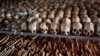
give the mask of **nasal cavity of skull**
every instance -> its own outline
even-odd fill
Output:
[[[86,30],[83,32],[87,33],[89,31]]]
[[[33,30],[33,34],[34,33],[37,31]]]
[[[87,32],[87,36],[88,35],[91,33]]]
[[[76,34],[79,34],[79,31],[77,31]]]

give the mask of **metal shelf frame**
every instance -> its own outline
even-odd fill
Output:
[[[100,36],[95,37],[93,36],[80,36],[68,35],[69,36],[65,35],[60,35],[56,34],[58,35],[53,34],[49,34],[37,33],[26,32],[22,32],[12,31],[0,31],[1,34],[8,34],[19,35],[32,36],[39,36],[44,37],[57,38],[66,38],[79,39],[92,40],[100,40]]]

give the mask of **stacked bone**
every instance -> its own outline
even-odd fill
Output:
[[[14,30],[20,31],[24,31],[29,32],[29,31],[33,33],[39,33],[37,32],[41,33],[40,32],[45,34],[49,33],[58,34],[63,34],[67,35],[71,34],[78,35],[83,35],[83,34],[87,36],[98,35],[100,36],[100,5],[99,3],[95,3],[93,0],[82,1],[79,2],[78,0],[77,1],[71,0],[45,0],[47,1],[43,0],[39,1],[40,0],[32,0],[34,1],[24,0],[26,1],[21,0],[20,2],[16,1],[12,3],[11,2],[7,0],[6,2],[0,3],[2,4],[0,8],[1,8],[0,11],[0,24],[1,22],[0,27],[1,27],[0,29],[3,30],[16,31]]]
[[[31,38],[33,37],[23,36],[8,35],[4,36],[6,35],[2,35],[0,38],[0,56],[14,56],[12,55],[19,56],[99,56],[100,54],[99,49],[100,51],[100,45],[99,43],[100,41],[88,40],[79,40],[71,39],[67,39],[55,38],[57,39],[53,38],[44,38],[40,37],[42,38],[35,37]]]

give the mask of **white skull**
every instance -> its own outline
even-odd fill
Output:
[[[51,28],[50,32],[54,34],[57,34],[59,30],[59,24],[57,23],[53,23],[55,22],[51,23],[51,27],[49,28]]]
[[[36,32],[38,29],[38,22],[36,21],[33,22],[28,24],[30,25],[28,26],[30,31],[33,33],[37,33]]]
[[[25,22],[24,21],[21,25],[21,29],[25,31],[26,29],[27,31],[27,23]]]
[[[28,20],[26,21],[30,22],[35,19],[33,18],[35,17],[30,17],[26,19]]]
[[[6,15],[8,19],[10,19],[12,15],[9,13],[6,14]]]
[[[90,17],[93,23],[97,23],[99,18],[98,19],[97,15],[91,15]]]
[[[35,13],[34,16],[34,18],[39,18],[40,14],[39,13]]]
[[[39,23],[42,22],[42,18],[37,18],[37,20]]]
[[[100,36],[100,23],[98,23],[97,26],[97,31],[96,31],[98,36]]]
[[[66,3],[63,4],[59,7],[63,9],[66,8]]]
[[[53,22],[49,25],[51,25],[50,28],[51,28],[50,32],[56,34],[57,34],[58,30],[59,32],[59,26],[60,28],[59,23],[60,18],[59,17],[55,17],[57,18],[53,19]]]
[[[50,19],[46,19],[45,23],[46,22],[48,23],[51,24],[51,20]]]
[[[14,17],[15,19],[19,19],[19,15],[15,15]]]
[[[63,10],[59,10],[57,14],[57,18],[58,17],[62,19],[64,16],[64,11]]]
[[[41,18],[46,18],[47,16],[47,12],[45,11],[43,11],[41,15]]]
[[[3,12],[0,16],[0,17],[5,18],[5,14]]]
[[[86,9],[82,9],[81,11],[80,9],[80,15],[87,15],[87,10]]]
[[[42,22],[40,25],[41,32],[45,34],[48,32],[48,27],[46,23],[47,22]]]
[[[72,22],[80,22],[80,19],[78,15],[73,15],[72,18]]]
[[[72,15],[79,15],[79,11],[75,10],[73,10],[72,13]]]
[[[80,35],[82,32],[82,24],[79,22],[76,22],[72,23],[72,33],[75,35]]]
[[[54,19],[55,15],[55,11],[53,10],[49,12],[48,18],[53,19]]]
[[[86,15],[83,15],[81,18],[82,22],[84,23],[91,22],[91,18]]]
[[[69,35],[70,34],[71,26],[71,22],[69,18],[65,18],[62,22],[60,27],[62,34]]]
[[[72,9],[73,8],[69,7],[65,9],[65,17],[69,17],[70,19],[71,15]]]
[[[94,34],[94,24],[92,22],[88,22],[84,24],[84,29],[83,33],[88,36],[90,36]]]

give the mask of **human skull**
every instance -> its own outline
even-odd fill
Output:
[[[96,32],[99,37],[100,35],[100,23],[98,23],[97,26],[97,31]]]
[[[92,22],[88,22],[84,24],[84,29],[83,33],[88,36],[90,36],[94,34],[94,24]]]
[[[81,9],[79,13],[81,15],[87,15],[87,10],[85,9]]]
[[[78,15],[73,15],[72,18],[72,22],[80,22],[80,19]]]
[[[3,11],[0,16],[1,18],[5,18],[5,15]]]
[[[73,22],[72,25],[72,33],[75,35],[80,35],[82,32],[82,24],[79,22]]]
[[[58,17],[62,19],[64,16],[64,11],[63,10],[59,10],[57,14],[57,18]]]
[[[28,25],[29,30],[33,33],[37,33],[36,32],[38,28],[37,25],[38,27],[38,22],[36,21],[29,23],[29,27]]]
[[[15,15],[14,18],[15,19],[19,19],[19,15]]]
[[[43,11],[41,15],[41,18],[46,18],[47,16],[47,12],[45,11]]]
[[[65,10],[65,17],[69,17],[70,19],[71,15],[72,9],[71,7],[67,7]]]
[[[41,32],[45,34],[48,32],[48,27],[46,23],[47,22],[42,22],[40,25]]]
[[[84,15],[82,16],[81,17],[82,24],[83,23],[91,22],[91,18],[86,15]]]
[[[55,22],[51,23],[51,27],[49,28],[51,28],[50,32],[54,34],[57,34],[59,31],[59,24],[57,23],[53,23]]]
[[[27,29],[27,23],[26,22],[22,22],[21,27],[22,30],[26,31]]]
[[[90,17],[93,23],[96,24],[97,23],[99,18],[98,19],[97,15],[91,15]]]
[[[61,31],[62,34],[69,35],[71,30],[71,22],[69,18],[65,18],[62,22],[60,27]]]
[[[53,10],[49,12],[48,18],[53,19],[54,19],[55,15],[55,11]]]
[[[6,15],[7,19],[11,19],[12,17],[11,18],[12,14],[11,13],[7,13]]]

